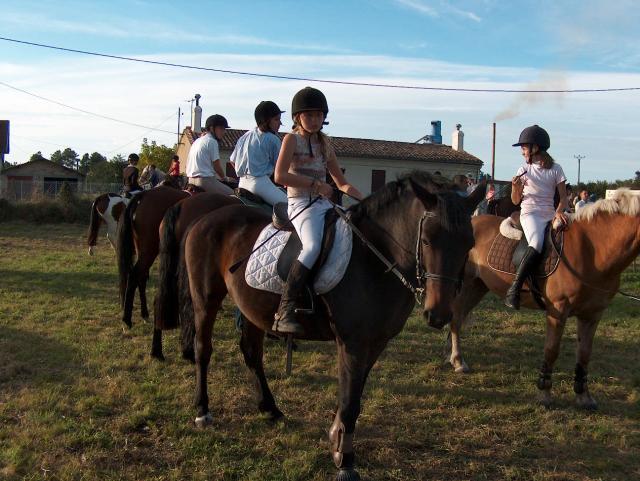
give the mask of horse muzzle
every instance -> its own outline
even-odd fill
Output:
[[[453,315],[451,311],[445,312],[438,312],[435,310],[424,310],[423,315],[427,322],[428,326],[438,330],[440,330],[446,325],[451,322]]]

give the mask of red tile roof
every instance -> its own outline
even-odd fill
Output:
[[[441,144],[421,144],[404,142],[329,136],[338,157],[348,157],[382,159],[404,160],[451,163],[459,163],[482,166],[484,162],[465,151],[457,151],[448,146]],[[228,129],[220,144],[220,150],[232,151],[238,140],[247,130]],[[197,139],[197,134],[188,127],[183,131],[192,144]],[[280,137],[284,137],[285,133],[279,133]]]

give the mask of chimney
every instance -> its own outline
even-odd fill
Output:
[[[461,124],[456,124],[456,129],[452,135],[452,146],[453,150],[460,151],[464,151],[463,145],[464,143],[464,134],[461,128]]]
[[[426,143],[437,144],[442,144],[441,127],[441,121],[437,120],[431,122],[431,134],[424,137],[426,142]]]
[[[195,102],[196,104],[192,112],[192,130],[199,134],[202,130],[201,124],[202,114],[202,109],[199,105],[199,100],[202,96],[199,94],[195,94]]]

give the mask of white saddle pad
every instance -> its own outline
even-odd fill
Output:
[[[277,265],[278,259],[290,236],[290,232],[280,231],[263,246],[251,255],[247,263],[245,274],[245,279],[248,285],[254,288],[278,294],[283,292],[284,283],[280,278],[277,271]],[[333,245],[325,263],[321,268],[313,283],[316,294],[323,294],[329,292],[343,277],[350,260],[352,245],[352,231],[342,219],[338,219],[336,226],[336,233]],[[276,228],[271,224],[264,228],[258,237],[254,245],[254,249],[276,232]]]

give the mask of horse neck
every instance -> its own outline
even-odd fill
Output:
[[[640,217],[636,216],[601,214],[589,221],[581,224],[582,235],[586,235],[593,245],[594,251],[594,268],[605,276],[619,274],[627,268],[630,264],[640,253]]]
[[[402,201],[389,206],[376,214],[374,218],[366,217],[360,222],[360,227],[368,241],[372,243],[382,254],[388,257],[390,261],[395,262],[400,271],[407,273],[415,272],[415,247],[417,239],[418,219],[424,209],[419,208],[417,199]]]

